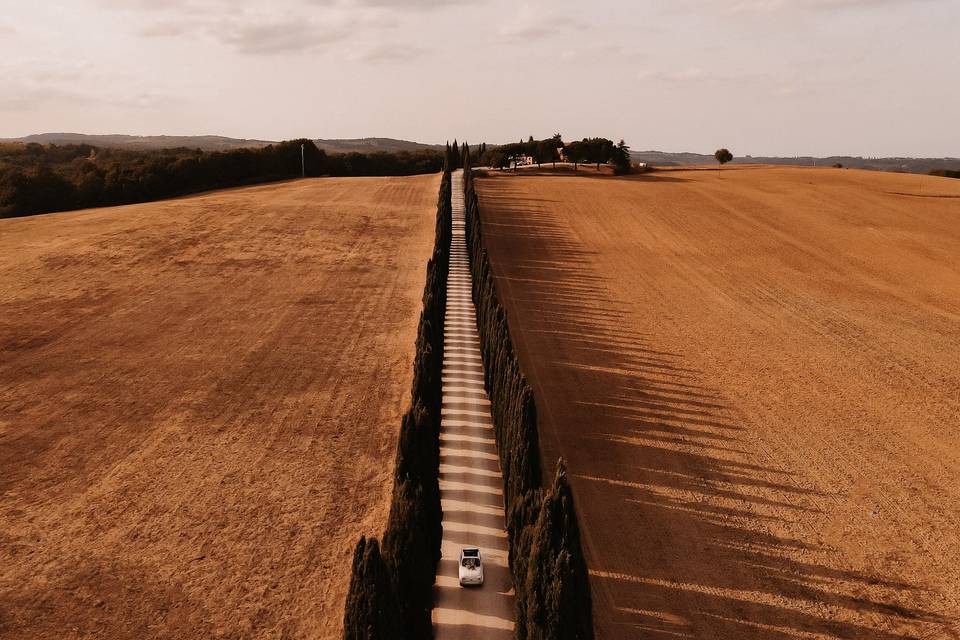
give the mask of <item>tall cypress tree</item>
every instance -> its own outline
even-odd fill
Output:
[[[532,538],[527,581],[529,589],[525,624],[528,640],[593,640],[592,614],[592,602],[586,563],[582,553],[580,534],[574,511],[573,496],[568,483],[564,462],[559,460],[553,486],[543,500]]]
[[[354,554],[350,586],[348,592],[344,618],[344,640],[385,640],[405,637],[399,628],[399,620],[394,589],[391,583],[376,539],[361,537]]]
[[[422,485],[414,479],[398,481],[395,486],[387,528],[384,537],[384,551],[394,589],[400,595],[399,606],[402,629],[408,638],[429,638],[431,627],[432,587],[435,579],[436,557],[430,534],[424,530],[424,524],[431,519],[426,512],[426,501]]]

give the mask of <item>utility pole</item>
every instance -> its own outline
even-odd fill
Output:
[[[305,143],[301,143],[301,160],[302,178],[305,178]]]

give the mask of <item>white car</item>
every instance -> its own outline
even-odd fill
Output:
[[[460,553],[459,570],[459,582],[461,586],[466,586],[473,585],[478,586],[483,584],[484,578],[484,574],[481,555],[479,548],[463,548]]]

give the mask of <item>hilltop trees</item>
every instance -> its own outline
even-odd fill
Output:
[[[568,160],[574,162],[575,166],[580,163],[595,163],[598,170],[601,164],[606,163],[614,159],[615,147],[614,143],[610,140],[605,138],[585,138],[580,141],[572,142],[566,146],[564,150]]]
[[[562,147],[562,140],[558,146],[556,139],[551,138],[537,142],[534,156],[539,167],[544,162],[551,162],[555,165],[556,161],[559,157],[559,148]]]
[[[611,140],[599,137],[587,138],[565,144],[561,135],[557,132],[553,137],[537,140],[529,135],[528,139],[487,149],[486,145],[480,147],[479,164],[501,169],[516,166],[516,162],[523,158],[528,157],[540,167],[544,163],[554,163],[562,159],[574,163],[574,170],[580,163],[591,163],[596,165],[598,170],[602,164],[611,163],[616,173],[628,173],[631,165],[630,150],[624,140],[616,144]]]
[[[560,153],[564,146],[564,142],[560,133],[555,133],[553,137],[548,140],[543,141],[553,149],[551,156],[551,161],[555,169],[557,159],[560,159]]]
[[[544,163],[554,163],[562,159],[574,164],[575,171],[580,163],[591,163],[596,165],[598,170],[602,164],[609,163],[613,165],[615,173],[621,174],[630,172],[631,163],[630,148],[622,139],[617,143],[602,137],[587,138],[565,144],[561,135],[557,133],[552,137],[540,140],[536,140],[531,136],[524,140],[487,149],[485,144],[480,151],[480,164],[500,169],[508,168],[522,158],[529,157],[540,167]]]
[[[612,148],[611,155],[611,161],[614,166],[615,173],[620,174],[624,174],[629,172],[631,165],[630,149],[622,138],[619,143]]]
[[[548,162],[555,163],[560,159],[559,150],[565,147],[561,135],[556,133],[553,137],[541,140],[537,140],[530,136],[525,140],[489,148],[484,144],[478,148],[478,158],[479,164],[501,169],[507,168],[521,158],[528,156],[539,166]]]

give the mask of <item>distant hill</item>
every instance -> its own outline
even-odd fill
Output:
[[[258,148],[270,145],[271,141],[232,138],[212,135],[196,136],[140,136],[116,134],[96,135],[73,133],[44,133],[31,135],[22,138],[6,139],[0,140],[4,142],[14,142],[65,145],[72,144],[87,144],[103,148],[121,148],[139,150],[174,148],[197,148],[207,151],[221,151],[240,148]]]
[[[363,153],[382,152],[391,152],[426,150],[443,150],[445,145],[428,144],[389,138],[375,138],[343,139],[314,139],[316,146],[330,153],[340,153],[359,152]]]
[[[239,139],[214,135],[192,136],[142,136],[115,134],[96,135],[73,133],[41,133],[18,138],[0,139],[0,142],[14,142],[64,145],[75,144],[87,144],[103,148],[122,148],[140,150],[178,148],[197,148],[207,151],[222,151],[240,148],[260,148],[274,143],[274,141],[251,139]],[[316,139],[315,143],[318,147],[330,153],[363,152],[361,153],[411,151],[427,149],[442,150],[444,145],[432,145],[403,140],[387,138],[361,138],[357,139]]]
[[[766,157],[749,156],[735,157],[731,164],[762,164],[812,166],[832,166],[839,163],[845,167],[872,170],[917,173],[927,173],[932,170],[953,170],[960,169],[960,158],[903,158],[899,157],[871,158],[844,156],[818,157]],[[673,166],[711,164],[715,163],[713,155],[686,152],[676,153],[657,151],[631,151],[633,160],[659,166]]]

